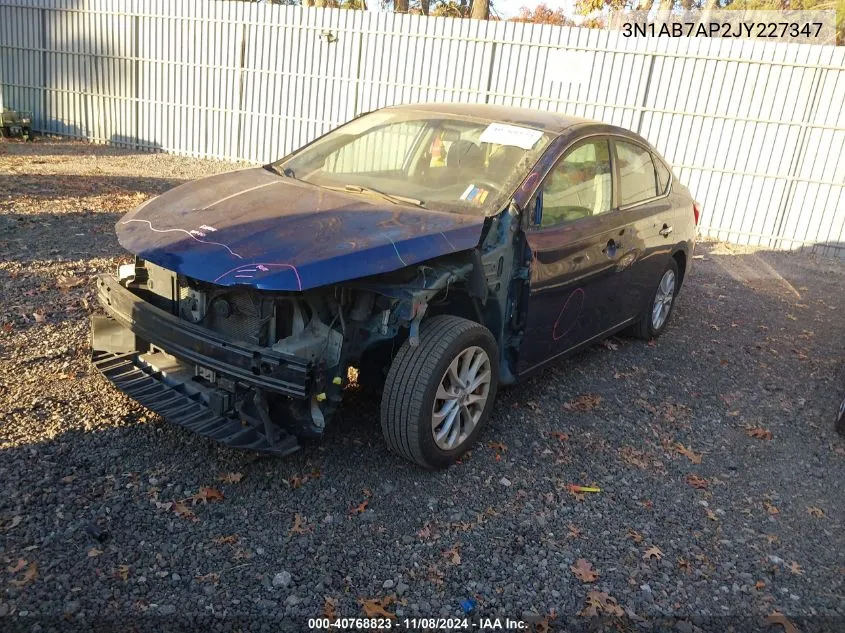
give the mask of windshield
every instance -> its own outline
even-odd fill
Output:
[[[399,204],[413,204],[428,209],[486,216],[498,212],[515,188],[525,177],[551,139],[549,134],[532,128],[455,116],[408,111],[381,110],[361,117],[333,131],[291,156],[270,165],[278,173],[324,187],[348,192],[355,195],[374,196]]]

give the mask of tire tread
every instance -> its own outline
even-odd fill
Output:
[[[459,337],[475,329],[490,333],[480,324],[458,317],[445,315],[432,317],[420,324],[419,345],[413,348],[409,341],[405,341],[394,358],[385,382],[380,416],[383,435],[389,447],[401,456],[426,468],[436,468],[424,455],[421,447],[416,439],[419,435],[421,421],[429,419],[423,410],[426,387],[439,378],[433,374],[441,358],[451,344]]]

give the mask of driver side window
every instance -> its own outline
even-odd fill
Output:
[[[605,139],[586,142],[575,147],[558,162],[543,182],[541,228],[545,228],[610,211],[612,207],[612,189],[609,141]]]

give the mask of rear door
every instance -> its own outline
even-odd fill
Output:
[[[636,249],[636,257],[629,272],[626,312],[636,316],[650,299],[665,268],[675,243],[675,211],[668,196],[669,174],[665,167],[655,158],[649,148],[633,140],[613,136],[612,145],[620,211],[627,219],[629,234],[629,243]]]
[[[543,181],[532,203],[531,218],[525,235],[532,255],[530,270],[530,292],[527,300],[525,328],[519,356],[518,371],[525,372],[590,340],[595,339],[629,318],[625,287],[629,268],[636,254],[632,252],[628,217],[616,208],[614,196],[614,172],[610,140],[606,137],[591,137],[569,148]]]

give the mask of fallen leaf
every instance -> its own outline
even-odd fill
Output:
[[[24,569],[27,565],[27,561],[23,558],[19,558],[17,562],[14,566],[7,567],[7,572],[13,574],[17,573]]]
[[[36,323],[43,323],[46,321],[46,317],[44,313],[40,311],[37,311],[33,313],[33,317],[34,317]]]
[[[581,536],[582,532],[580,528],[572,524],[569,524],[568,529],[568,535],[572,538],[578,538]]]
[[[675,448],[676,452],[686,457],[694,464],[701,464],[702,460],[702,454],[698,454],[693,451],[691,447],[687,447],[679,443],[676,443]]]
[[[124,564],[125,565],[119,565],[116,571],[116,573],[123,581],[127,581],[129,576],[130,568],[129,566]]]
[[[238,537],[235,533],[230,535],[217,537],[213,539],[213,543],[219,545],[235,544],[238,540]]]
[[[366,511],[369,501],[366,499],[356,506],[349,509],[349,514],[354,515],[360,514]]]
[[[761,580],[759,580],[755,583],[754,588],[759,591],[763,589],[767,586],[765,582]]]
[[[199,519],[193,511],[188,508],[185,504],[180,501],[173,501],[171,506],[173,511],[180,517],[198,523]]]
[[[658,546],[652,546],[647,549],[643,556],[643,560],[647,561],[653,559],[661,560],[663,556],[663,553]]]
[[[323,613],[323,617],[327,619],[332,623],[337,617],[337,601],[333,598],[327,596],[324,599]]]
[[[768,626],[780,625],[783,629],[785,633],[800,633],[799,629],[782,613],[777,611],[775,611],[764,619],[764,623]]]
[[[312,529],[312,526],[308,526],[301,514],[296,513],[294,517],[294,521],[293,525],[290,529],[288,534],[304,534],[308,532]]]
[[[461,565],[460,546],[461,545],[457,544],[446,550],[442,552],[443,557],[446,558],[449,563],[455,566]]]
[[[89,558],[93,558],[99,556],[104,552],[96,547],[92,547],[92,548],[88,550],[87,555]]]
[[[645,452],[638,450],[626,445],[619,449],[619,457],[627,464],[643,469],[647,469],[651,467],[652,463]]]
[[[219,582],[219,573],[215,572],[213,572],[203,575],[199,575],[195,576],[195,580],[199,582],[207,582],[217,585]]]
[[[619,344],[615,342],[610,339],[604,339],[601,343],[605,348],[611,351],[615,351],[619,349]]]
[[[686,482],[691,486],[697,489],[706,489],[709,485],[707,480],[698,476],[694,474],[688,474],[686,477]]]
[[[766,510],[768,514],[773,516],[779,514],[779,509],[768,501],[764,501],[763,504],[764,509]]]
[[[199,503],[207,503],[213,501],[222,501],[224,497],[223,493],[216,488],[208,487],[204,487],[199,490],[199,492],[191,498],[193,505],[197,505]]]
[[[690,562],[686,558],[680,557],[677,561],[678,568],[688,574],[692,571],[692,566]]]
[[[243,474],[230,472],[224,474],[218,475],[217,479],[222,482],[232,484],[239,483],[243,478]]]
[[[8,322],[3,324],[2,328],[4,332],[8,333],[12,331],[14,327],[12,323]]]
[[[812,516],[818,518],[825,518],[825,514],[823,510],[817,507],[808,507],[806,512]]]
[[[493,442],[488,444],[488,447],[498,452],[506,452],[508,449],[506,445],[500,442]]]
[[[585,583],[591,583],[596,581],[599,577],[599,573],[592,568],[592,564],[585,559],[582,558],[577,560],[570,568],[577,579]]]
[[[804,571],[797,562],[793,561],[790,565],[789,568],[791,572],[795,575],[803,575]]]
[[[367,618],[388,618],[392,620],[396,617],[394,614],[386,610],[395,600],[391,595],[382,599],[359,599],[359,601]]]
[[[593,393],[586,393],[578,396],[563,405],[563,408],[570,411],[576,411],[583,412],[592,410],[599,406],[601,402],[601,396]]]
[[[56,287],[63,291],[66,291],[72,288],[80,286],[86,283],[86,280],[82,278],[64,275],[59,275],[56,279]]]
[[[567,442],[571,439],[569,434],[557,431],[550,432],[550,436],[562,442]]]
[[[619,617],[624,616],[624,611],[618,604],[616,600],[604,592],[594,591],[588,591],[586,598],[586,606],[577,614],[583,617],[594,618],[603,614]]]
[[[38,577],[38,565],[36,561],[31,561],[24,570],[23,576],[19,579],[10,581],[10,584],[16,587],[22,587],[31,583]]]
[[[765,428],[759,427],[746,427],[746,435],[751,438],[763,440],[771,440],[773,436],[771,432]]]
[[[712,509],[708,508],[706,508],[706,514],[708,519],[712,521],[718,521],[718,518],[716,514]]]
[[[626,536],[631,539],[636,543],[640,544],[643,540],[643,536],[635,530],[629,528],[627,532]]]

